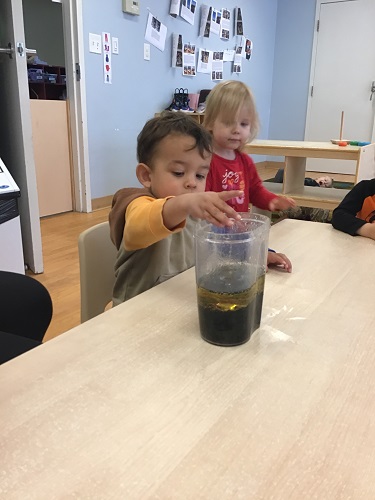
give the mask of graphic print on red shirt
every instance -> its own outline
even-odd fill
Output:
[[[238,171],[234,171],[226,169],[222,176],[222,190],[241,190],[245,192],[245,184],[244,173],[242,170]],[[240,205],[244,205],[245,201],[245,194],[241,197],[236,197],[235,199],[236,203]],[[244,212],[244,209],[239,210]],[[234,200],[229,200],[232,201]]]
[[[276,195],[265,189],[259,176],[252,160],[247,154],[236,151],[236,156],[234,160],[229,160],[219,156],[214,153],[211,160],[210,169],[206,181],[206,191],[213,191],[218,192],[232,190],[242,190],[244,193],[243,197],[234,198],[226,202],[237,212],[248,212],[250,203],[261,209],[267,210],[269,206],[270,201],[274,199]]]

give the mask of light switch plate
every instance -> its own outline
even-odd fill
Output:
[[[112,37],[112,53],[115,54],[119,54],[119,41],[117,37]]]
[[[144,43],[144,60],[148,60],[149,62],[150,58],[150,44],[148,43]]]
[[[89,33],[89,51],[93,53],[101,54],[102,52],[102,40],[101,35],[92,33]]]

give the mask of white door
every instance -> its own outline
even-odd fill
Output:
[[[27,67],[25,54],[21,55],[15,49],[18,43],[25,44],[22,4],[22,0],[0,0],[0,48],[5,49],[11,43],[12,59],[3,50],[0,54],[0,155],[11,174],[20,188],[21,194],[19,205],[25,263],[36,273],[43,272],[42,248],[35,168],[33,152],[31,119],[27,75]]]
[[[318,1],[317,14],[319,21],[319,30],[315,34],[314,46],[315,54],[312,59],[311,85],[313,86],[313,94],[309,99],[306,125],[305,140],[314,141],[329,141],[340,137],[341,112],[344,111],[343,139],[358,141],[373,141],[375,93],[374,98],[370,100],[372,83],[375,79],[375,0],[346,0],[346,1],[326,2]],[[322,160],[309,160],[307,164],[308,170],[354,174],[355,170],[355,163],[350,161],[331,160],[327,163]]]

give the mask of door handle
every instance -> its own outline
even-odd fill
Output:
[[[23,43],[18,41],[17,46],[17,53],[18,53],[20,57],[23,57],[26,53],[27,55],[32,54],[37,54],[37,50],[25,48]],[[15,53],[15,49],[13,48],[11,43],[9,42],[7,47],[3,48],[0,48],[0,54],[6,54],[10,57],[8,58],[13,58],[13,54]]]
[[[37,54],[37,51],[34,49],[30,49],[26,48],[22,42],[17,42],[17,51],[20,57],[24,57],[25,54]]]
[[[375,81],[372,81],[371,89],[370,92],[371,92],[370,95],[370,101],[371,101],[375,92]]]
[[[6,54],[10,57],[8,58],[13,58],[14,50],[12,47],[11,43],[9,42],[7,47],[4,48],[0,48],[0,54]]]

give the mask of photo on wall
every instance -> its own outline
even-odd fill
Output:
[[[183,63],[183,51],[182,53],[183,46],[183,42],[182,35],[180,34],[173,33],[172,38],[172,66],[173,68],[177,67],[181,67],[182,69]]]
[[[230,36],[231,20],[231,14],[229,10],[227,9],[222,9],[221,16],[221,17],[220,38],[224,40],[229,40]]]
[[[202,5],[201,8],[201,14],[200,25],[199,36],[202,37],[208,38],[210,35],[211,27],[212,11],[212,7],[211,7],[207,5]]]
[[[234,20],[235,27],[234,31],[235,35],[239,36],[243,36],[244,33],[243,24],[242,12],[240,7],[236,7],[235,9],[235,13]]]

